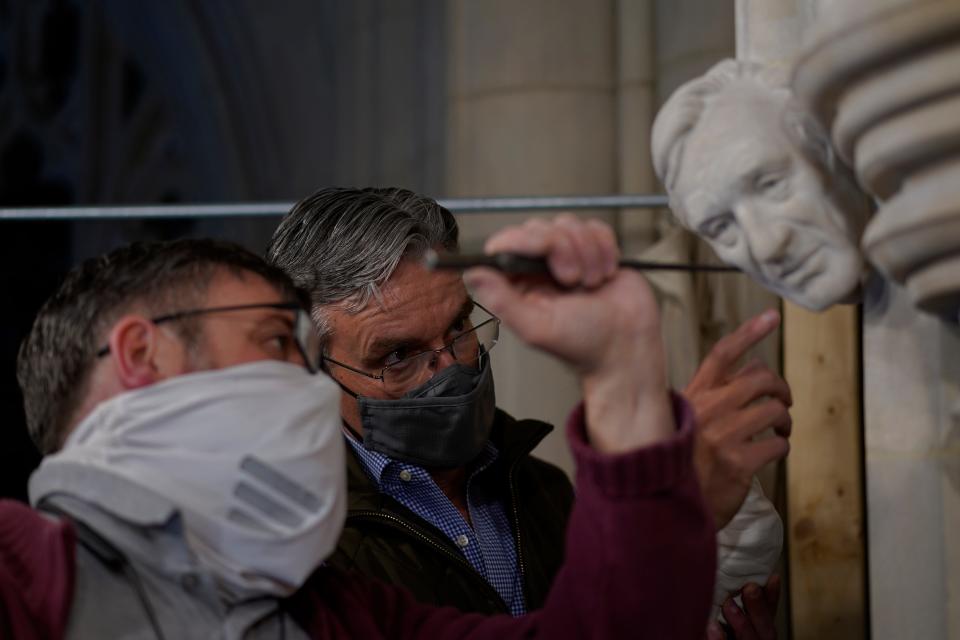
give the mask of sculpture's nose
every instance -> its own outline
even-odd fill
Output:
[[[743,232],[746,243],[753,258],[757,264],[780,265],[788,261],[791,242],[793,238],[793,232],[789,225],[777,220],[774,215],[751,203],[744,203],[737,206],[735,212]]]

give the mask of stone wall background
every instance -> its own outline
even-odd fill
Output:
[[[740,0],[736,3],[708,0],[324,0],[264,4],[252,0],[146,3],[111,0],[13,0],[0,4],[0,203],[9,206],[130,203],[294,200],[325,184],[396,184],[437,196],[635,193],[657,191],[649,160],[649,129],[659,104],[679,85],[725,57],[760,50],[783,56],[870,13],[930,0]],[[960,638],[960,563],[955,531],[960,521],[960,371],[958,331],[911,308],[898,288],[890,287],[864,313],[864,404],[872,634],[879,638]],[[2,223],[0,277],[6,312],[0,327],[0,405],[6,429],[0,449],[0,495],[22,497],[25,478],[38,459],[26,437],[13,370],[16,348],[40,303],[74,262],[132,239],[201,234],[230,238],[262,250],[276,220],[95,223]],[[746,282],[716,275],[699,278],[670,274],[654,279],[664,308],[672,381],[681,388],[713,341],[751,313],[777,302]],[[578,395],[571,376],[506,335],[494,358],[500,404],[514,414],[560,423]],[[616,224],[627,254],[687,260],[712,260],[705,248],[674,227],[663,211],[592,212]],[[473,214],[462,217],[464,246],[475,249],[490,232],[521,217]],[[537,452],[570,470],[569,455],[556,433]],[[779,344],[772,339],[759,355],[778,368]],[[768,495],[781,494],[774,468],[763,477]]]
[[[702,0],[484,0],[326,0],[265,5],[251,0],[133,4],[116,0],[15,0],[0,7],[0,184],[0,201],[7,205],[220,202],[295,200],[322,185],[399,185],[436,196],[640,193],[658,191],[649,156],[649,130],[658,106],[677,86],[735,51],[733,4]],[[7,419],[5,446],[0,447],[0,495],[23,497],[25,478],[38,459],[26,437],[13,370],[17,345],[39,305],[73,263],[134,239],[214,234],[262,250],[277,220],[250,219],[4,224],[0,232],[13,250],[0,254],[3,291],[10,304],[0,347],[0,408]],[[672,380],[681,388],[713,341],[767,302],[720,275],[700,278],[665,273],[654,280],[663,304]],[[498,398],[507,411],[561,425],[578,394],[574,378],[547,358],[528,351],[507,334],[494,357]],[[712,260],[690,235],[674,227],[665,211],[593,211],[618,227],[626,254],[683,260]],[[477,248],[494,229],[523,219],[523,215],[461,215],[465,248]],[[560,428],[536,452],[573,473]],[[780,351],[774,339],[762,355],[776,367]],[[768,493],[775,492],[775,472],[767,473]]]
[[[461,0],[452,3],[449,18],[449,126],[447,190],[448,196],[545,195],[659,192],[649,154],[649,133],[658,107],[678,85],[702,73],[722,58],[735,55],[734,13],[730,4],[696,0],[531,0],[518,4],[504,0],[479,3]],[[780,304],[746,278],[712,274],[704,276],[668,273],[651,275],[663,306],[672,382],[681,389],[714,342],[752,314]],[[494,360],[499,405],[512,413],[560,424],[578,393],[574,378],[547,358],[528,350],[507,332]],[[687,262],[715,260],[710,250],[688,233],[676,227],[667,212],[647,211],[587,212],[580,215],[604,218],[617,226],[626,255]],[[463,246],[477,249],[491,232],[519,219],[514,214],[472,214],[461,217]],[[536,452],[571,472],[569,455],[560,432],[553,433]],[[757,353],[775,368],[779,368],[779,340],[774,336]],[[772,468],[763,477],[769,493],[776,494],[776,470]]]
[[[225,0],[131,3],[120,0],[13,0],[0,4],[0,203],[9,206],[145,203],[294,201],[325,185],[398,185],[441,196],[446,168],[446,4],[441,0],[328,0],[276,3]],[[26,434],[14,371],[17,348],[39,307],[72,264],[132,240],[202,235],[231,239],[261,252],[277,223],[275,218],[0,224],[0,274],[5,314],[0,330],[0,409],[6,431],[0,450],[0,495],[25,498],[25,479],[39,459]]]
[[[678,84],[700,73],[735,49],[732,6],[705,0],[575,0],[511,2],[376,0],[264,3],[178,0],[141,6],[118,0],[19,0],[5,4],[0,20],[0,146],[6,160],[0,169],[0,199],[7,205],[273,201],[298,199],[321,185],[400,185],[436,196],[640,193],[657,191],[649,156],[649,129],[658,106]],[[227,220],[140,221],[5,225],[0,232],[30,251],[6,256],[4,291],[15,301],[3,348],[3,397],[17,446],[5,450],[13,480],[4,494],[20,494],[20,477],[36,460],[23,437],[18,392],[11,373],[17,345],[39,304],[69,265],[135,238],[164,238],[193,234],[226,237],[262,250],[276,220],[247,218]],[[664,304],[673,380],[682,387],[705,349],[743,316],[743,296],[728,287],[729,275],[694,279],[679,274],[659,274],[655,280]],[[507,410],[560,423],[577,395],[572,378],[544,357],[530,354],[507,335],[496,359],[499,398]],[[688,260],[710,258],[661,211],[588,211],[617,225],[627,254]],[[490,232],[523,216],[470,214],[462,217],[464,247],[478,247]],[[570,459],[559,433],[539,452],[570,470]],[[766,356],[776,362],[776,346]]]

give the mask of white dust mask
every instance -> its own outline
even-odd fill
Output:
[[[325,374],[309,375],[301,366],[275,361],[263,361],[222,369],[184,375],[120,395],[101,404],[74,430],[59,453],[47,457],[31,479],[31,501],[36,504],[49,494],[70,493],[111,513],[110,495],[89,495],[79,486],[60,486],[50,480],[57,465],[93,467],[158,493],[176,506],[182,517],[188,542],[199,559],[227,589],[252,594],[286,595],[294,591],[335,548],[345,516],[345,460],[339,413],[339,389]]]

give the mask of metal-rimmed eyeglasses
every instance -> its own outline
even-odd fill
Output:
[[[464,325],[460,333],[442,347],[421,351],[389,363],[382,367],[379,373],[371,373],[323,355],[321,361],[336,365],[354,373],[373,379],[380,380],[386,393],[391,396],[398,397],[420,384],[430,377],[426,373],[435,367],[437,361],[444,351],[449,352],[456,363],[471,366],[476,365],[498,343],[500,320],[478,303],[474,302],[472,311],[464,321]]]
[[[162,315],[149,319],[155,325],[207,314],[258,309],[275,309],[294,312],[294,321],[291,336],[307,370],[312,373],[319,371],[321,364],[321,341],[309,313],[298,302],[278,302],[274,303],[258,303],[204,308],[190,309]],[[96,358],[105,357],[110,351],[110,346],[106,345],[97,351]]]

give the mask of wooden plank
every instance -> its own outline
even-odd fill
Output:
[[[858,308],[845,304],[818,315],[786,302],[784,306],[784,373],[793,393],[791,452],[787,460],[787,525],[792,637],[796,640],[865,639],[868,627],[866,602],[861,419],[860,340]]]

